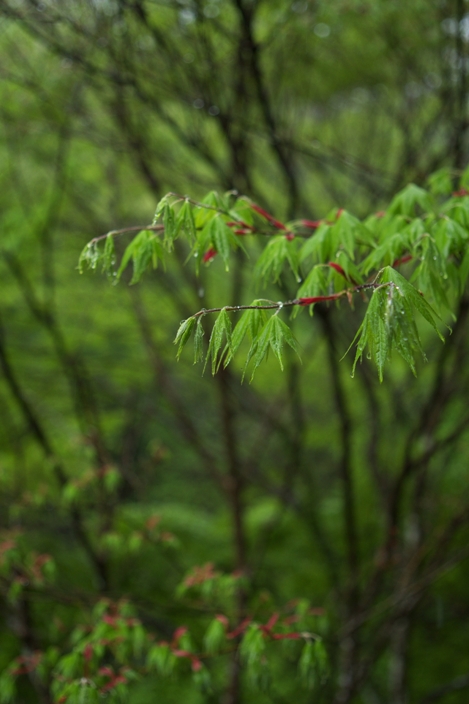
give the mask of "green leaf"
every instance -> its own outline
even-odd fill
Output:
[[[190,243],[193,244],[197,237],[193,212],[190,202],[186,200],[181,207],[176,219],[175,234],[174,238],[178,237],[181,231],[184,231]]]
[[[288,240],[284,235],[279,235],[271,238],[263,252],[259,258],[255,268],[255,274],[261,278],[266,279],[271,279],[274,283],[278,282],[286,261],[288,262],[297,280],[300,280],[298,268],[299,264],[297,245],[296,239],[292,240]]]
[[[429,176],[427,180],[430,191],[433,195],[450,195],[453,189],[452,176],[450,167],[444,167]]]
[[[356,234],[360,232],[362,226],[359,220],[346,211],[343,211],[340,215],[337,221],[332,228],[332,235],[336,241],[338,247],[342,247],[351,259],[354,260],[355,254],[354,252],[355,248]],[[331,258],[336,258],[336,252],[331,252]]]
[[[280,366],[283,372],[284,366],[283,368],[282,350],[285,343],[288,345],[299,355],[299,346],[290,328],[275,314],[272,318],[273,321],[272,326],[272,334],[270,344],[273,351],[279,362]]]
[[[299,258],[302,263],[311,257],[314,263],[323,263],[332,257],[337,248],[336,245],[337,232],[334,232],[329,224],[322,223],[319,227],[306,241],[300,249]]]
[[[202,320],[203,316],[200,316],[197,321],[197,324],[194,337],[194,364],[200,361],[203,361],[204,356],[203,343],[204,330],[202,324]]]
[[[158,238],[152,231],[142,229],[127,247],[122,258],[116,277],[117,282],[128,264],[132,259],[133,269],[133,275],[130,283],[134,284],[138,282],[146,269],[151,265],[153,269],[157,268],[158,260],[162,260],[164,256],[164,251],[161,243]]]
[[[84,273],[85,268],[95,270],[97,267],[102,255],[99,249],[99,243],[93,240],[86,244],[80,255],[78,263],[78,269],[80,274]]]
[[[232,326],[231,321],[226,309],[222,309],[216,320],[212,330],[208,348],[205,367],[210,356],[212,360],[212,374],[215,374],[223,358],[223,354],[218,358],[224,340],[225,338],[229,349],[231,346],[231,340]]]
[[[171,251],[173,247],[173,243],[178,234],[178,230],[176,226],[176,221],[174,213],[173,207],[167,203],[166,203],[163,209],[164,242],[164,245],[168,251]]]
[[[253,379],[256,371],[271,348],[279,363],[283,372],[283,365],[282,350],[285,343],[288,344],[298,355],[299,346],[290,329],[275,313],[269,319],[262,329],[259,334],[254,340],[248,355],[245,367],[246,369],[252,358],[253,362],[253,370],[251,376],[251,382]]]
[[[425,358],[415,321],[415,311],[419,312],[432,326],[443,341],[444,339],[436,325],[435,319],[437,315],[419,292],[398,272],[387,266],[380,275],[380,286],[374,291],[364,319],[352,344],[358,339],[352,374],[354,374],[357,362],[361,359],[365,348],[368,348],[369,356],[377,365],[380,382],[383,378],[383,368],[393,348],[397,350],[409,365],[414,374],[416,373],[415,364],[415,354],[419,353]]]
[[[384,266],[391,265],[404,254],[408,252],[410,247],[409,241],[403,232],[397,232],[386,239],[374,249],[364,260],[361,265],[362,270],[365,276],[373,271],[378,270]]]
[[[342,251],[337,254],[336,262],[342,267],[344,271],[347,276],[349,282],[356,284],[361,284],[364,282],[364,278],[358,268],[345,252]]]
[[[172,197],[170,193],[168,193],[161,199],[157,205],[155,213],[152,224],[155,225],[160,218],[165,208],[168,204],[171,198]]]
[[[308,640],[305,644],[302,650],[298,665],[298,668],[301,679],[306,687],[313,688],[316,682],[316,661],[314,648],[314,644],[312,641]]]
[[[177,661],[176,657],[171,651],[169,645],[157,645],[150,648],[147,657],[147,666],[151,669],[156,669],[161,675],[166,676],[171,674],[175,667]]]
[[[416,309],[434,329],[444,343],[444,338],[440,331],[438,330],[435,319],[441,319],[438,315],[428,303],[420,292],[397,271],[391,267],[386,267],[383,271],[381,278],[381,282],[390,282],[394,283],[397,289],[402,295],[406,297],[412,307]]]
[[[222,646],[226,640],[226,632],[224,624],[216,617],[209,625],[209,626],[204,637],[204,642],[205,648],[209,654],[213,655],[220,652]]]
[[[102,260],[102,271],[106,273],[109,279],[115,279],[115,273],[114,269],[116,261],[115,248],[114,238],[112,234],[108,234],[105,240],[105,245]]]
[[[253,342],[256,338],[260,329],[265,325],[267,318],[266,311],[258,308],[253,308],[245,311],[236,325],[231,338],[231,346],[225,353],[224,367],[226,367],[232,360],[247,334],[251,341],[251,348]],[[258,301],[254,301],[251,305],[256,306]]]
[[[225,264],[225,271],[229,270],[228,262],[232,248],[234,251],[239,245],[238,238],[233,233],[220,216],[218,216],[211,220],[209,227],[210,233],[210,239],[213,246],[218,253],[219,253]]]
[[[445,308],[451,312],[451,308],[447,296],[448,282],[447,263],[432,237],[428,235],[421,239],[420,248],[420,264],[415,270],[410,280],[416,283],[426,296],[430,299],[440,308]]]
[[[241,221],[249,225],[253,225],[254,221],[254,212],[251,207],[248,201],[243,198],[241,198],[236,201],[234,205],[229,211],[229,215],[232,220],[237,221]]]
[[[453,254],[458,254],[462,251],[465,251],[469,237],[469,232],[457,222],[449,217],[445,216],[439,220],[433,231],[433,235],[438,248],[441,252],[442,256],[447,260]]]
[[[80,652],[73,652],[66,655],[60,659],[55,669],[66,678],[71,679],[76,676],[80,674],[82,667],[82,658]]]
[[[202,691],[203,693],[208,694],[212,691],[211,681],[211,677],[210,673],[206,667],[199,661],[199,669],[193,669],[192,679],[196,687]]]
[[[0,678],[0,704],[9,704],[14,700],[16,687],[15,684],[15,677],[6,669],[1,673]]]
[[[409,217],[414,217],[417,213],[417,207],[426,212],[430,211],[433,206],[431,195],[425,189],[421,188],[414,184],[409,184],[399,193],[393,199],[388,209],[388,213],[392,215],[401,215]]]
[[[180,356],[185,345],[190,337],[193,328],[196,322],[196,318],[192,316],[181,323],[176,335],[174,343],[179,345],[177,353],[177,359],[179,360]]]
[[[313,267],[296,294],[298,298],[319,296],[320,295],[326,295],[328,292],[330,282],[331,270],[327,265],[320,264]]]
[[[240,652],[241,658],[245,661],[248,666],[255,664],[259,661],[265,649],[265,640],[262,632],[257,624],[251,623],[248,627],[242,639],[240,647]]]
[[[203,199],[201,203],[210,207],[194,206],[194,216],[196,227],[197,229],[205,227],[205,225],[217,215],[217,211],[221,211],[225,212],[224,204],[219,194],[215,191],[210,191]]]
[[[245,371],[251,360],[254,359],[254,367],[251,376],[251,383],[254,377],[255,372],[260,364],[262,362],[268,351],[270,343],[271,330],[272,324],[271,322],[272,318],[270,318],[265,325],[258,336],[253,341],[250,350],[249,350],[243,374],[243,380]]]

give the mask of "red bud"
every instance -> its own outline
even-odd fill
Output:
[[[304,227],[306,227],[310,229],[316,229],[322,224],[321,220],[314,221],[306,220],[302,220],[301,223]]]
[[[287,230],[284,224],[277,220],[265,210],[259,206],[251,202],[250,207],[262,216],[278,229]]]
[[[203,262],[206,263],[210,261],[215,257],[217,253],[216,249],[212,247],[204,254],[203,258]]]

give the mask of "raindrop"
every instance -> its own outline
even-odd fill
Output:
[[[218,107],[219,106],[213,105],[209,107],[208,112],[211,116],[217,116],[220,112],[220,111]]]
[[[193,101],[193,107],[197,109],[202,109],[204,106],[204,102],[202,99],[198,98]]]

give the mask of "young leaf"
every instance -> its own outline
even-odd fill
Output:
[[[350,258],[352,260],[354,260],[355,253],[354,255],[356,235],[363,227],[359,220],[346,211],[343,211],[340,215],[337,221],[333,226],[331,235],[336,241],[338,246],[343,248]],[[335,252],[331,252],[332,258],[334,258]]]
[[[195,242],[197,236],[192,208],[190,203],[187,199],[181,207],[176,219],[175,232],[175,238],[179,236],[180,232],[184,231],[191,245]]]
[[[299,674],[304,684],[307,688],[313,688],[316,681],[316,661],[314,649],[314,644],[312,641],[308,640],[303,647],[298,665]]]
[[[211,242],[215,250],[219,253],[225,264],[225,270],[228,271],[229,269],[228,263],[231,250],[236,249],[239,245],[238,238],[234,235],[232,231],[219,216],[217,216],[211,220],[209,227]]]
[[[161,675],[165,676],[171,674],[173,671],[177,661],[175,656],[171,651],[169,645],[160,644],[162,645],[155,645],[149,650],[147,658],[147,666],[151,669],[156,669]]]
[[[392,282],[400,293],[406,297],[412,307],[416,309],[430,324],[444,343],[444,337],[438,329],[435,319],[440,317],[427,302],[421,293],[397,271],[391,267],[386,267],[383,271],[382,275],[380,279],[382,283],[388,282]]]
[[[302,263],[311,257],[314,263],[323,263],[332,257],[336,249],[336,239],[330,225],[326,223],[322,223],[316,231],[306,241],[303,245],[300,251],[299,258]]]
[[[158,260],[164,258],[164,252],[161,243],[158,238],[152,231],[142,229],[127,247],[122,258],[116,277],[116,281],[119,281],[122,274],[131,259],[133,266],[133,275],[130,283],[133,284],[137,283],[146,269],[151,265],[154,269],[157,268]]]
[[[283,270],[285,262],[287,261],[297,280],[299,281],[298,263],[299,265],[296,240],[288,240],[283,234],[272,238],[269,242],[259,258],[255,268],[255,273],[261,278],[267,279],[269,278],[275,283],[278,281]]]
[[[298,344],[288,326],[275,315],[271,316],[261,331],[258,337],[254,340],[246,362],[246,367],[253,358],[253,369],[251,377],[252,382],[256,371],[259,366],[268,352],[270,347],[279,362],[282,371],[283,367],[282,350],[284,343],[288,344],[298,355]]]
[[[272,323],[272,332],[270,340],[270,345],[279,362],[282,372],[284,368],[283,365],[282,350],[285,342],[299,355],[299,346],[290,329],[276,314],[271,317]]]
[[[203,361],[204,353],[203,346],[203,342],[204,330],[202,324],[202,316],[200,316],[197,321],[197,324],[194,337],[194,364],[200,361]]]
[[[427,180],[430,191],[433,195],[450,195],[453,189],[451,169],[448,167],[444,167],[429,176]]]
[[[174,240],[177,236],[178,232],[176,226],[176,222],[172,206],[166,203],[163,209],[164,242],[165,246],[168,251],[172,250]]]
[[[219,652],[226,639],[226,631],[223,623],[220,619],[216,618],[210,623],[205,635],[204,640],[205,648],[209,654],[213,655]]]
[[[96,269],[102,255],[101,255],[98,242],[93,240],[87,244],[86,244],[80,255],[78,263],[78,269],[81,275],[84,271],[85,267],[94,270]]]
[[[229,349],[231,346],[232,323],[227,312],[224,308],[218,316],[213,327],[209,343],[205,365],[205,367],[210,356],[212,360],[212,374],[215,374],[223,357],[223,353],[218,360],[220,351],[222,347],[223,341],[225,338]]]
[[[155,225],[161,216],[165,207],[166,207],[169,202],[171,198],[171,194],[169,193],[168,193],[161,199],[157,205],[155,213],[153,220],[153,225]]]
[[[176,335],[174,343],[179,345],[177,353],[177,359],[179,360],[180,356],[185,345],[190,337],[193,328],[196,322],[196,318],[192,316],[181,323]]]
[[[112,234],[108,234],[105,241],[105,245],[102,260],[102,271],[107,274],[108,278],[111,279],[115,278],[114,266],[116,261],[114,241]]]
[[[240,647],[240,654],[242,658],[248,666],[255,664],[259,661],[265,649],[265,641],[262,632],[257,624],[252,623],[248,627],[243,637]]]
[[[414,184],[409,184],[399,193],[393,199],[388,209],[388,213],[392,215],[401,215],[413,218],[416,214],[416,209],[418,205],[425,213],[432,209],[432,198],[428,192]]]
[[[224,368],[231,362],[246,335],[250,336],[251,344],[256,337],[259,331],[265,323],[267,318],[265,310],[253,308],[245,311],[236,325],[231,338],[231,347],[226,352],[224,363]],[[256,300],[251,304],[256,306]]]

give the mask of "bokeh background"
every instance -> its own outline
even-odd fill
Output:
[[[428,361],[414,378],[396,358],[382,385],[366,359],[351,380],[351,356],[342,360],[364,312],[343,306],[318,308],[312,319],[305,310],[293,323],[303,362],[288,354],[284,373],[272,359],[262,366],[253,383],[241,383],[242,363],[211,377],[185,352],[177,364],[172,342],[180,321],[203,307],[251,301],[251,264],[241,257],[228,275],[216,258],[196,276],[182,244],[166,269],[147,274],[137,287],[123,279],[116,287],[99,273],[79,275],[76,262],[86,242],[111,230],[151,223],[158,200],[169,191],[201,198],[210,190],[243,192],[280,218],[320,218],[339,205],[360,217],[383,208],[407,182],[425,185],[433,172],[447,166],[456,179],[467,164],[469,4],[463,0],[166,0],[0,0],[0,671],[8,672],[12,659],[40,654],[49,664],[40,678],[26,666],[13,695],[5,678],[0,702],[56,702],[51,684],[55,660],[72,649],[75,629],[92,622],[95,605],[127,599],[143,626],[163,641],[182,623],[201,635],[214,614],[230,608],[233,615],[269,614],[306,598],[317,611],[317,626],[328,652],[328,674],[305,687],[299,682],[297,653],[277,650],[268,658],[259,690],[229,654],[206,660],[213,684],[200,688],[187,667],[168,679],[150,670],[115,701],[145,702],[305,702],[383,704],[466,703],[469,689],[468,504],[468,298],[463,298],[446,345],[422,330]],[[188,571],[211,562],[221,574],[244,574],[246,584],[225,602],[212,595],[205,604],[177,592]],[[272,296],[288,297],[288,280]],[[43,563],[56,567],[43,577]]]

